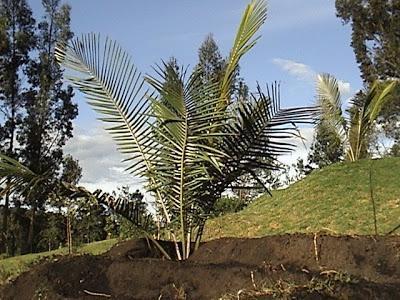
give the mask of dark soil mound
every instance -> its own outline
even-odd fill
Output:
[[[299,235],[268,236],[260,239],[240,239],[226,238],[205,243],[185,262],[168,261],[162,258],[158,250],[145,240],[128,241],[115,246],[107,253],[101,256],[92,256],[66,257],[37,266],[4,287],[0,294],[0,299],[176,299],[269,299],[274,298],[297,299],[400,299],[400,237],[368,237],[362,236],[352,237],[346,236],[338,237],[322,235]],[[173,254],[173,247],[169,242],[162,243]]]

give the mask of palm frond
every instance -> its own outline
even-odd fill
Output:
[[[394,80],[392,81],[382,82],[376,81],[373,83],[368,94],[367,100],[365,104],[366,108],[364,109],[366,113],[365,115],[369,122],[375,121],[380,113],[383,107],[391,98],[393,94],[394,90],[400,86],[399,81]]]
[[[346,143],[348,139],[347,132],[347,124],[346,120],[343,115],[342,108],[342,102],[338,82],[336,78],[329,74],[319,74],[317,77],[317,105],[321,108],[321,112],[320,121],[323,122],[332,129],[333,133],[334,131],[340,139],[342,143]]]
[[[159,146],[153,138],[153,130],[149,125],[151,118],[151,102],[147,99],[153,95],[144,86],[144,78],[134,65],[129,55],[114,41],[107,38],[104,43],[99,36],[94,34],[88,34],[74,40],[71,45],[61,44],[57,45],[55,54],[58,61],[64,66],[76,72],[78,76],[69,75],[68,80],[85,95],[89,104],[102,116],[100,120],[111,125],[112,127],[106,128],[118,145],[118,150],[129,157],[124,162],[131,162],[127,170],[137,176],[148,178],[150,190],[154,192],[156,200],[161,207],[167,223],[171,223],[171,217],[159,188],[163,182],[157,182],[157,172],[153,163],[158,157]]]
[[[143,88],[144,81],[141,74],[133,64],[129,55],[114,41],[107,39],[103,43],[99,36],[94,34],[89,34],[74,40],[71,45],[58,45],[56,49],[56,59],[64,66],[77,72],[79,76],[69,76],[68,80],[86,96],[88,102],[94,110],[102,115],[101,120],[111,125],[107,130],[117,143],[120,151],[131,156],[126,161],[132,161],[129,170],[135,175],[144,175],[152,168],[150,158],[157,149],[152,148],[151,130],[147,124],[149,118],[146,114],[151,110],[145,95],[148,91]]]
[[[399,83],[396,81],[383,82],[375,81],[370,88],[365,96],[365,99],[361,103],[353,102],[353,106],[355,109],[351,122],[351,126],[349,136],[350,150],[348,154],[349,159],[352,161],[360,159],[363,151],[366,147],[366,138],[373,126],[375,121],[383,107],[391,97],[393,92]]]
[[[1,194],[17,192],[17,191],[21,193],[28,192],[33,189],[41,182],[47,178],[45,174],[37,174],[33,172],[28,168],[18,161],[3,154],[0,154],[0,180],[2,185],[4,185],[4,189],[2,190]]]
[[[228,59],[228,63],[226,69],[221,85],[221,90],[220,94],[223,101],[220,108],[224,109],[229,105],[230,99],[230,89],[240,60],[256,43],[260,36],[253,38],[265,21],[267,17],[267,6],[265,1],[261,0],[253,0],[247,7],[242,17],[235,39],[233,46]]]
[[[282,109],[280,106],[280,100],[279,85],[275,83],[271,87],[267,89],[267,94],[264,94],[258,85],[258,94],[253,95],[252,101],[242,104],[238,110],[238,117],[233,122],[229,123],[228,131],[221,144],[222,149],[227,155],[223,160],[224,167],[220,176],[217,171],[213,175],[214,179],[213,181],[215,192],[220,193],[237,178],[242,175],[251,172],[256,169],[279,169],[277,160],[277,156],[288,153],[295,149],[294,139],[299,136],[296,124],[308,123],[312,123],[319,110],[317,107],[306,107]]]

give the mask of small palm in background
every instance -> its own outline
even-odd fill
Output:
[[[368,149],[368,138],[382,109],[387,102],[390,101],[394,91],[399,85],[398,80],[378,81],[374,82],[362,97],[354,97],[351,104],[347,117],[342,110],[343,101],[339,89],[338,81],[331,74],[322,74],[317,77],[317,104],[322,108],[319,120],[319,124],[326,127],[338,137],[343,146],[346,160],[354,161],[366,157]]]

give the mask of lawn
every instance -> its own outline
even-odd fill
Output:
[[[265,195],[261,196],[245,209],[237,213],[229,214],[210,220],[206,227],[206,238],[211,239],[224,236],[241,237],[257,237],[276,234],[300,232],[306,233],[324,231],[334,234],[361,234],[365,235],[374,234],[374,227],[373,208],[371,198],[371,188],[376,207],[378,234],[385,234],[400,224],[400,158],[388,158],[376,160],[363,160],[351,163],[347,162],[333,165],[324,169],[315,171],[302,180],[283,190],[272,191],[272,197]],[[371,187],[369,177],[371,169],[371,176]]]

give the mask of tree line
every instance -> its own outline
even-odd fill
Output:
[[[43,14],[41,18],[36,20],[33,16],[31,8],[25,0],[1,0],[0,5],[0,109],[1,116],[0,137],[0,146],[1,152],[22,162],[33,171],[40,173],[47,172],[55,177],[61,176],[61,171],[65,158],[62,148],[67,140],[72,137],[72,122],[78,114],[77,104],[73,100],[73,88],[63,84],[63,71],[56,62],[54,56],[54,50],[56,42],[61,40],[67,42],[73,37],[70,27],[70,6],[63,4],[58,0],[42,0]],[[36,217],[44,211],[51,185],[36,190],[34,194],[17,197],[4,189],[4,204],[2,208],[2,216],[1,251],[6,251],[16,238],[13,230],[17,224],[24,224],[27,230],[18,238],[22,244],[19,249],[23,253],[35,251],[40,230]]]

